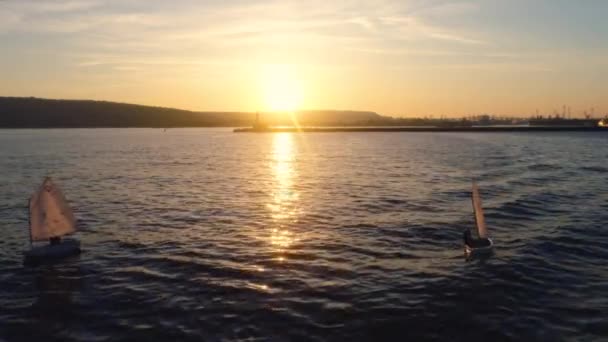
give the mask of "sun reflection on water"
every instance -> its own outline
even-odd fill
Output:
[[[297,177],[297,173],[294,166],[295,162],[295,147],[293,135],[289,133],[274,134],[273,146],[272,167],[275,182],[274,185],[272,202],[267,205],[271,212],[272,222],[272,226],[270,234],[270,243],[275,250],[280,256],[278,260],[283,261],[285,257],[281,255],[298,240],[290,229],[291,225],[296,222],[299,214],[298,202],[299,194],[294,189],[294,181]]]

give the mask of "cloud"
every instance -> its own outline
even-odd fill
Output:
[[[45,41],[57,42],[63,48],[52,53],[66,56],[76,68],[110,64],[131,68],[137,65],[151,68],[162,65],[159,61],[166,60],[176,64],[193,65],[193,61],[229,64],[251,64],[264,59],[283,59],[287,62],[349,64],[365,62],[366,57],[352,54],[364,50],[398,54],[405,48],[410,54],[430,49],[459,51],[487,43],[485,39],[470,32],[441,24],[441,19],[464,15],[476,10],[476,6],[468,3],[400,1],[381,0],[365,2],[355,0],[334,2],[324,0],[296,1],[234,1],[228,2],[183,0],[171,4],[158,0],[139,1],[131,0],[56,0],[42,4],[29,0],[0,3],[0,18],[7,18],[0,25],[0,32],[18,33],[22,36],[43,36]],[[150,63],[150,56],[156,57],[156,62]]]
[[[56,13],[80,11],[94,8],[100,6],[103,2],[90,0],[82,0],[74,1],[76,0],[64,1],[60,0],[50,1],[29,1],[25,0],[23,1],[14,1],[12,2],[19,4],[14,6],[28,12]]]
[[[413,14],[425,16],[427,17],[432,16],[438,17],[459,16],[472,13],[479,10],[479,5],[475,3],[471,2],[446,2],[432,5],[425,7],[423,7],[413,11]]]
[[[434,30],[426,30],[426,33],[429,37],[461,43],[468,44],[484,44],[484,41],[461,36]]]
[[[125,29],[121,32],[146,33],[141,31],[145,29],[162,29],[164,35],[179,35],[199,39],[214,35],[229,39],[238,35],[255,34],[271,36],[288,33],[309,33],[322,34],[335,37],[346,33],[353,24],[367,31],[366,34],[375,34],[375,39],[382,39],[383,35],[391,35],[405,28],[394,25],[381,25],[380,20],[389,14],[407,11],[407,7],[397,6],[391,1],[380,1],[376,4],[362,4],[356,1],[348,1],[340,5],[325,1],[294,2],[260,1],[245,4],[241,3],[221,5],[217,4],[183,1],[170,8],[160,5],[158,1],[132,2],[130,6],[120,6],[117,1],[69,0],[57,0],[45,3],[23,0],[21,1],[8,1],[6,6],[0,7],[0,16],[7,19],[2,26],[6,30],[39,33],[70,33],[87,32],[106,33],[110,34],[118,29]],[[452,30],[439,27],[426,22],[415,14],[451,15],[463,11],[464,5],[441,4],[437,6],[415,11],[409,15],[402,15],[402,23],[407,23],[412,29],[408,36],[419,34],[423,38],[429,38],[458,41],[465,43],[477,42],[477,39],[466,37],[460,34],[446,33]]]
[[[481,40],[453,33],[449,33],[447,29],[425,23],[425,22],[413,16],[392,16],[390,17],[383,17],[379,19],[394,30],[408,37],[416,36],[449,41],[466,44],[482,44],[485,43]]]

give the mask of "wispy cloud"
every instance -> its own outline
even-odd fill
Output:
[[[399,17],[395,16],[383,17],[379,19],[388,26],[407,37],[421,37],[430,38],[468,44],[484,44],[482,40],[477,39],[455,33],[451,33],[445,28],[428,24],[414,16],[403,16]]]
[[[100,6],[102,3],[101,1],[87,0],[73,0],[65,1],[61,0],[41,1],[12,1],[8,0],[7,3],[17,10],[32,12],[47,13],[57,13],[87,10]]]
[[[276,35],[293,33],[323,35],[329,38],[352,33],[349,26],[354,24],[366,30],[363,34],[379,38],[406,33],[409,40],[413,37],[449,40],[465,43],[479,42],[479,40],[458,34],[446,33],[452,30],[427,23],[415,13],[441,15],[453,15],[461,6],[452,7],[445,5],[427,8],[423,11],[416,11],[410,15],[387,17],[386,14],[407,11],[407,7],[396,8],[392,2],[381,1],[374,6],[368,5],[355,6],[356,2],[340,6],[327,2],[316,1],[303,3],[275,2],[254,2],[244,6],[226,5],[219,10],[197,2],[184,2],[168,9],[154,1],[146,2],[149,6],[136,5],[123,9],[110,6],[114,2],[84,1],[63,1],[59,0],[43,3],[24,0],[1,3],[0,14],[5,19],[2,29],[20,32],[47,33],[103,33],[107,34],[131,32],[133,34],[140,34],[143,39],[153,39],[146,35],[146,30],[162,30],[163,36],[204,40],[214,36],[228,39],[247,34],[270,37]]]
[[[422,7],[420,7],[412,11],[413,14],[419,15],[423,15],[427,17],[433,16],[431,17],[444,18],[450,16],[456,16],[467,15],[479,11],[479,4],[472,2],[458,2],[446,1],[432,4]]]
[[[317,51],[331,49],[336,57],[350,58],[348,63],[357,63],[358,58],[347,57],[357,48],[397,50],[404,44],[427,40],[442,41],[465,45],[482,44],[481,40],[424,21],[423,16],[448,16],[461,14],[466,8],[462,6],[450,6],[443,3],[433,6],[412,8],[392,1],[379,1],[375,3],[361,3],[355,0],[338,3],[316,0],[308,2],[262,1],[223,4],[181,1],[170,7],[159,1],[103,1],[84,0],[76,1],[56,0],[40,5],[36,0],[7,1],[0,9],[0,17],[7,18],[0,26],[0,32],[40,35],[62,42],[69,49],[57,53],[69,53],[83,56],[74,60],[77,67],[108,64],[132,69],[136,63],[144,67],[164,65],[157,60],[172,60],[171,64],[192,65],[192,61],[215,63],[220,60],[225,64],[250,63],[271,53],[277,57],[291,55],[292,62],[313,58],[309,62],[326,63]],[[155,63],[149,63],[151,54],[157,57]],[[90,55],[98,56],[91,60]]]

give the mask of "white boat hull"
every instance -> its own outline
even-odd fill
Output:
[[[63,239],[60,243],[52,245],[50,244],[36,247],[24,252],[25,263],[36,263],[59,259],[80,254],[80,241],[73,239]]]

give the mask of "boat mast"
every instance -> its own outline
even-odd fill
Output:
[[[474,190],[473,188],[475,183],[473,180],[473,185],[471,193],[471,199],[473,211],[473,214],[475,222],[475,226],[478,237],[479,235],[479,231],[477,217],[476,212],[476,208],[474,198],[474,193],[473,195]]]
[[[30,243],[30,249],[31,249],[33,244],[32,239],[31,220],[31,209],[30,207],[31,203],[31,199],[32,198],[28,199],[28,204],[27,209],[28,207],[28,227]]]

